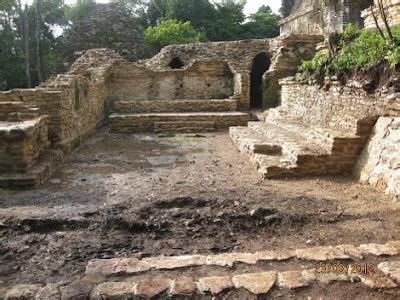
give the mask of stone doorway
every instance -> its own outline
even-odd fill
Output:
[[[263,77],[264,73],[268,70],[271,64],[271,60],[267,53],[262,52],[253,59],[250,80],[250,106],[252,109],[257,108],[262,108],[263,104]]]

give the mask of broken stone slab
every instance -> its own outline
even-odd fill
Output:
[[[134,258],[115,258],[111,259],[96,259],[89,261],[89,262],[86,268],[86,274],[102,274],[106,275],[127,274],[133,274],[147,271],[151,269],[152,267],[144,262],[138,259]]]
[[[211,293],[212,295],[216,295],[222,292],[232,288],[234,287],[231,277],[227,276],[215,276],[211,277],[207,277],[201,278],[197,281],[197,287],[200,292],[204,294],[205,293]]]
[[[364,257],[360,249],[359,249],[353,245],[346,244],[342,246],[344,247],[344,253],[354,259],[362,260]]]
[[[318,273],[317,274],[316,269],[309,269],[302,271],[302,275],[308,282],[317,281],[324,283],[329,283],[337,281],[349,281],[351,280],[349,274],[348,276],[347,271],[346,269],[346,273],[337,273],[333,272],[327,273]]]
[[[195,282],[193,278],[184,276],[180,277],[176,278],[173,284],[171,291],[171,295],[176,296],[189,296],[197,293],[197,287]]]
[[[359,248],[364,255],[368,255],[383,256],[385,255],[390,256],[397,255],[399,252],[396,248],[387,244],[384,245],[380,244],[371,243],[369,244],[363,244],[359,246]]]
[[[316,247],[312,248],[298,249],[296,251],[296,256],[298,259],[309,260],[320,261],[324,261],[338,259],[349,259],[350,257],[349,255],[345,253],[345,247],[343,246],[337,246],[335,247],[329,246],[325,247]]]
[[[309,285],[309,280],[308,282],[307,278],[303,277],[302,271],[285,271],[287,272],[282,272],[278,273],[277,280],[278,286],[283,288],[294,289],[302,287],[305,287]]]
[[[95,287],[91,293],[90,298],[92,300],[115,299],[126,299],[135,297],[137,284],[132,282],[105,282],[100,284]]]
[[[252,293],[258,295],[263,294],[267,294],[274,285],[276,281],[277,276],[276,272],[268,272],[248,274],[239,275],[233,276],[232,281],[236,289],[242,288],[246,289]]]
[[[61,299],[61,294],[59,289],[61,285],[62,284],[54,283],[49,283],[44,287],[40,289],[36,295],[36,298],[34,299],[43,300],[50,300]]]
[[[93,288],[95,284],[93,283],[81,280],[76,280],[66,286],[62,286],[59,288],[61,295],[61,299],[63,300],[76,299],[88,299]]]
[[[247,264],[253,264],[251,265],[257,264],[258,260],[258,256],[256,254],[248,253],[224,253],[226,254],[211,255],[207,256],[206,261],[206,265],[210,265],[223,266],[232,267],[235,263],[239,263],[239,262]]]
[[[400,255],[400,241],[388,241],[390,242],[386,243],[386,245],[394,248],[397,249],[397,250]]]
[[[296,252],[293,250],[282,250],[272,251],[266,250],[268,251],[259,251],[255,253],[255,255],[259,261],[274,261],[274,260],[278,261],[287,260],[292,258],[296,256]]]
[[[40,290],[42,286],[38,284],[28,285],[30,284],[20,284],[22,285],[17,285],[8,290],[6,294],[4,299],[7,300],[11,300],[30,299],[34,299],[36,294]]]
[[[183,256],[163,257],[165,256],[145,258],[140,261],[139,264],[142,263],[146,266],[156,269],[171,269],[187,267],[198,266],[205,265],[207,256],[199,255],[187,255]]]
[[[400,261],[393,261],[391,262],[383,262],[378,265],[378,269],[382,271],[385,274],[389,276],[393,279],[398,283],[400,283]]]
[[[152,299],[156,297],[159,297],[165,294],[169,294],[170,291],[172,287],[173,282],[171,279],[163,278],[147,278],[149,279],[145,279],[141,280],[137,286],[136,290],[136,294],[137,296],[148,297],[145,299]]]
[[[350,264],[348,268],[348,273],[351,280],[357,279],[361,281],[365,285],[373,289],[387,289],[396,288],[397,284],[388,276],[384,273],[378,269],[373,269],[363,268],[360,271],[359,264],[353,264],[355,265]]]

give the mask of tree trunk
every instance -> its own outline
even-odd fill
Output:
[[[382,1],[383,0],[379,0],[378,3],[380,15],[383,21],[390,39],[393,41],[394,41],[394,37],[391,31],[387,18]]]
[[[382,30],[379,25],[379,23],[376,16],[375,15],[373,8],[373,6],[370,7],[372,17],[373,17],[375,25],[380,34],[384,39],[385,37],[385,36]]]
[[[21,0],[18,0],[18,8],[21,21],[21,31],[22,43],[21,47],[23,51],[25,59],[25,66],[26,84],[29,89],[32,85],[31,84],[30,67],[30,63],[29,42],[29,34],[27,10],[27,5],[26,5],[24,10],[23,10],[21,2]]]
[[[41,5],[41,0],[37,0],[36,3],[36,62],[37,72],[39,84],[43,81],[42,54],[42,26]]]

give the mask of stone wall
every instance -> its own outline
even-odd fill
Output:
[[[264,107],[275,107],[279,102],[279,87],[278,80],[287,76],[296,74],[298,63],[303,59],[309,59],[315,51],[316,44],[322,40],[322,36],[314,36],[298,34],[294,34],[289,36],[285,35],[274,39],[263,39],[226,42],[199,43],[183,45],[173,45],[165,47],[155,56],[144,64],[150,69],[155,70],[166,70],[170,69],[169,63],[175,58],[179,58],[186,66],[195,60],[204,59],[213,59],[222,60],[226,62],[234,75],[234,93],[233,98],[238,101],[238,108],[241,110],[248,110],[250,102],[250,74],[254,58],[259,54],[265,52],[271,59],[271,66],[265,78],[264,91]]]
[[[17,123],[10,123],[0,122],[0,173],[12,173],[25,172],[36,164],[41,156],[49,146],[48,133],[48,117],[40,117],[35,119],[24,121]]]
[[[343,86],[338,82],[331,82],[329,90],[323,89],[316,85],[301,84],[291,78],[288,78],[280,81],[282,88],[282,107],[294,114],[306,123],[341,130],[356,130],[359,122],[371,120],[374,121],[380,116],[390,114],[396,115],[397,111],[391,110],[400,100],[396,98],[393,98],[391,94],[369,94],[359,87],[353,86]]]
[[[390,26],[392,26],[400,24],[400,0],[383,0],[383,2],[388,21]],[[372,9],[374,14],[378,21],[380,27],[384,30],[385,26],[383,21],[380,15],[377,3],[377,0],[374,0],[374,4],[375,5],[362,11],[362,16],[364,19],[364,23],[366,28],[376,29],[375,21],[374,20],[371,9]]]
[[[325,4],[322,8],[319,0],[304,0],[295,7],[294,6],[291,14],[280,22],[281,28],[281,34],[303,33],[304,34],[321,34],[337,32],[341,32],[347,23],[353,23],[358,28],[362,28],[364,25],[360,12],[372,4],[373,0],[355,0],[351,1],[343,0],[324,0]]]
[[[318,86],[299,83],[292,78],[288,78],[280,81],[282,88],[282,109],[311,126],[335,129],[341,131],[355,133],[359,135],[369,135],[371,128],[377,120],[371,136],[361,155],[354,172],[357,178],[363,182],[367,182],[384,190],[399,197],[400,185],[400,146],[400,95],[392,91],[378,92],[374,94],[368,94],[353,82],[347,86],[343,86],[336,82],[330,82],[330,89],[323,89]]]
[[[356,173],[362,182],[368,183],[388,193],[400,198],[400,117],[380,117],[377,122],[370,139],[365,148],[362,154],[356,169]]]
[[[119,101],[138,101],[161,100],[191,99],[195,100],[220,99],[226,99],[233,95],[233,78],[234,76],[227,63],[220,60],[212,59],[205,59],[201,60],[194,60],[181,69],[166,69],[152,70],[145,66],[136,64],[128,64],[123,61],[115,63],[110,70],[110,75],[107,84],[109,98],[112,102]]]

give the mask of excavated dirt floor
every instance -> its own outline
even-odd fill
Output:
[[[226,133],[198,135],[157,136],[153,135],[113,135],[103,131],[83,144],[77,151],[69,155],[48,183],[34,191],[0,191],[0,286],[22,283],[57,282],[81,276],[88,261],[93,258],[140,257],[159,255],[205,254],[235,251],[246,252],[269,249],[289,249],[321,245],[356,244],[378,242],[382,243],[400,238],[400,204],[369,186],[359,184],[349,179],[339,178],[263,181],[247,158],[237,152]],[[358,287],[346,290],[348,297],[381,295]],[[338,296],[344,288],[339,284],[331,284],[329,294]],[[311,295],[320,295],[327,291],[316,286]],[[396,289],[384,298],[400,296]],[[308,296],[303,291],[300,296]]]

